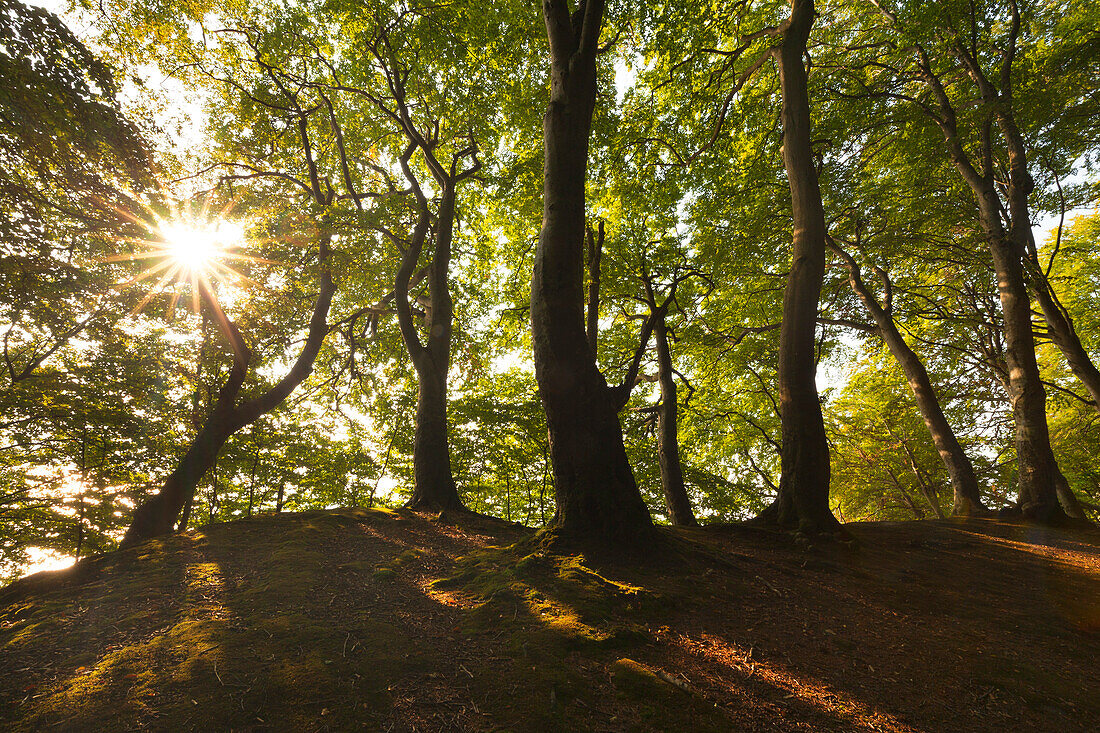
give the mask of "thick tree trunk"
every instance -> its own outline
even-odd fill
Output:
[[[544,215],[533,272],[531,290],[531,324],[536,377],[547,420],[557,505],[554,523],[561,533],[589,541],[638,543],[652,535],[652,523],[626,457],[615,399],[596,363],[586,335],[582,273],[585,232],[585,188],[589,135],[596,94],[596,54],[605,1],[587,0],[571,18],[567,0],[543,0],[543,10],[551,52],[551,98],[544,120]]]
[[[192,498],[199,482],[216,461],[218,453],[231,434],[227,425],[212,416],[196,436],[183,458],[165,482],[160,492],[141,504],[135,511],[133,519],[122,542],[122,547],[127,547],[147,539],[172,532],[181,510]]]
[[[828,506],[830,458],[816,383],[815,334],[825,261],[826,235],[824,213],[811,143],[810,114],[806,70],[803,59],[815,12],[813,0],[791,0],[791,17],[778,53],[783,110],[783,157],[792,199],[794,227],[792,265],[784,294],[778,370],[782,436],[780,484],[776,501],[761,514],[761,520],[810,533],[832,533],[840,529]]]
[[[944,414],[928,373],[918,355],[909,347],[889,312],[878,301],[863,280],[858,265],[853,257],[834,244],[832,248],[845,262],[849,271],[849,283],[875,321],[878,331],[903,372],[931,437],[951,480],[954,493],[953,512],[954,516],[983,516],[989,513],[981,499],[979,483],[972,463],[960,444]],[[885,287],[889,289],[890,285],[886,275],[879,271]]]
[[[684,482],[678,442],[678,398],[672,363],[667,330],[662,314],[656,321],[654,329],[658,358],[658,377],[661,393],[661,402],[658,408],[658,454],[663,492],[671,523],[676,526],[698,526]]]
[[[1023,275],[1022,250],[1006,239],[990,237],[990,246],[998,279],[1000,299],[1004,316],[1006,362],[1009,370],[1010,394],[1016,426],[1015,439],[1019,477],[1019,507],[1026,517],[1041,521],[1057,521],[1063,513],[1057,498],[1058,476],[1060,472],[1050,447],[1045,408],[1045,394],[1036,359],[1032,328],[1030,301]]]
[[[418,361],[416,368],[418,379],[418,394],[413,459],[415,485],[413,493],[405,506],[412,509],[438,511],[464,509],[452,472],[450,460],[447,421],[447,370],[437,365],[426,352]]]

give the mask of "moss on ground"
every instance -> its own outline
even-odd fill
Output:
[[[1097,578],[1061,564],[1055,587],[1049,568],[1023,553],[1010,565],[1002,545],[972,559],[991,592],[978,595],[963,581],[948,596],[940,587],[967,573],[948,573],[926,542],[859,556],[841,549],[813,562],[787,538],[756,533],[731,552],[732,531],[681,533],[663,544],[669,566],[615,560],[569,550],[552,538],[475,516],[437,521],[408,511],[353,509],[260,517],[170,537],[84,562],[72,572],[41,577],[0,592],[0,730],[401,730],[624,731],[769,729],[846,731],[968,728],[1004,731],[1004,720],[1019,720],[1018,730],[1036,729],[1036,720],[1062,732],[1096,717],[1095,697],[1076,689],[1095,658],[1096,640],[1061,619],[1051,592],[1086,605],[1100,594]],[[955,705],[942,714],[912,704],[905,720],[892,699],[922,687]],[[990,620],[1003,613],[982,598],[1011,598],[1015,633]],[[954,655],[961,643],[988,652]],[[974,604],[955,612],[941,599]]]

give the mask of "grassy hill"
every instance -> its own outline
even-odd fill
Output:
[[[666,540],[643,565],[623,558],[548,554],[529,529],[472,515],[438,518],[402,511],[351,509],[270,516],[206,528],[83,562],[73,570],[36,574],[0,591],[0,728],[16,730],[207,730],[554,731],[742,730],[839,731],[1086,731],[1100,727],[1100,698],[1095,694],[1100,644],[1100,535],[984,523],[927,522],[847,525],[857,542],[808,547],[788,535],[743,526],[666,532]]]

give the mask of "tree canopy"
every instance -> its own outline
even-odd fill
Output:
[[[4,360],[0,389],[0,574],[11,578],[43,551],[78,557],[173,530],[265,512],[362,504],[480,512],[596,542],[647,544],[656,523],[768,521],[814,534],[839,532],[838,520],[913,519],[1006,510],[1041,522],[1100,517],[1100,470],[1094,458],[1100,412],[1100,214],[1095,213],[1100,147],[1100,6],[1087,0],[692,2],[397,3],[308,0],[296,3],[116,0],[77,3],[64,19],[14,0],[1,1],[0,25],[0,312]]]

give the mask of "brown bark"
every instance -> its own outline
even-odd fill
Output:
[[[849,272],[849,283],[874,320],[878,331],[903,372],[935,446],[949,475],[954,492],[953,515],[958,516],[981,516],[989,514],[981,499],[979,483],[971,462],[960,444],[944,414],[926,369],[917,354],[909,347],[897,326],[890,311],[880,303],[863,280],[857,261],[830,239],[830,248],[843,259]],[[889,279],[884,271],[878,270],[888,294],[891,286]]]
[[[257,397],[239,404],[237,400],[250,366],[251,354],[235,324],[225,316],[211,293],[204,289],[203,298],[234,350],[234,364],[206,420],[177,466],[166,480],[160,491],[137,507],[132,521],[121,543],[121,547],[129,547],[151,538],[171,532],[182,507],[192,499],[200,479],[214,463],[221,448],[232,435],[282,403],[310,373],[328,330],[327,317],[336,286],[329,270],[329,233],[321,237],[320,253],[321,271],[319,292],[315,301],[306,341],[298,357],[286,375],[272,387]]]
[[[654,331],[658,360],[658,377],[661,393],[661,401],[657,409],[658,418],[657,439],[662,488],[671,523],[676,526],[698,526],[684,483],[678,440],[678,398],[665,319],[663,310],[655,322]]]
[[[1031,305],[1025,274],[1026,243],[1031,236],[1027,200],[1034,187],[1022,147],[1009,144],[1009,174],[1006,189],[1007,211],[998,193],[993,160],[992,125],[997,122],[1006,140],[1018,135],[1013,120],[1004,114],[1011,106],[1010,72],[1002,74],[1002,89],[999,95],[965,49],[955,48],[959,61],[970,74],[990,109],[981,134],[981,171],[971,161],[960,141],[955,110],[940,79],[933,71],[927,54],[918,46],[918,64],[927,85],[937,102],[938,110],[930,112],[942,131],[948,155],[960,175],[972,190],[978,204],[979,218],[992,257],[1004,323],[1005,360],[1008,370],[1008,390],[1015,420],[1019,494],[1018,507],[1025,517],[1039,521],[1057,523],[1066,518],[1057,498],[1060,471],[1050,446],[1045,407],[1045,394],[1036,360],[1031,315]],[[1004,59],[1004,71],[1010,70],[1015,46],[1016,21]],[[1006,229],[1003,217],[1007,212],[1010,222]]]
[[[594,233],[589,227],[587,231],[589,285],[586,307],[586,329],[589,346],[594,358],[597,357],[601,276],[601,261],[605,232],[604,223],[601,219],[598,224],[598,232]]]
[[[396,85],[398,113],[409,145],[400,159],[402,169],[415,197],[419,216],[402,257],[402,263],[395,279],[394,298],[401,334],[417,374],[418,394],[413,456],[414,490],[406,506],[413,509],[442,510],[464,510],[451,469],[447,420],[448,394],[447,388],[453,327],[454,308],[449,286],[450,267],[458,185],[480,169],[475,143],[455,153],[448,168],[433,153],[438,140],[426,138],[414,125],[405,102],[403,87]],[[429,202],[409,164],[411,156],[418,147],[441,193],[436,210],[432,256],[427,268],[428,302],[425,307],[424,340],[418,335],[409,300],[410,283],[430,227],[431,217]],[[466,158],[473,160],[469,167],[459,171],[459,163]]]
[[[590,127],[596,98],[596,56],[605,0],[587,0],[571,16],[568,0],[544,0],[542,6],[551,55],[551,97],[544,120],[544,210],[531,287],[531,325],[536,377],[547,420],[557,506],[554,525],[562,534],[599,543],[626,542],[634,545],[652,536],[652,523],[626,457],[614,396],[596,365],[585,328],[582,274],[585,231],[585,187]]]
[[[1100,411],[1100,373],[1081,343],[1069,315],[1061,305],[1039,264],[1032,231],[1032,223],[1028,199],[1035,186],[1029,170],[1026,142],[1016,123],[1013,107],[1012,65],[1015,61],[1017,40],[1021,23],[1019,8],[1014,1],[1009,7],[1008,43],[1003,55],[998,88],[982,69],[973,53],[962,45],[955,46],[955,55],[974,83],[996,122],[1008,154],[1009,170],[1009,184],[1005,189],[1011,223],[1008,234],[1025,259],[1025,279],[1039,304],[1053,341],[1065,357],[1069,366],[1088,391],[1096,409]]]
[[[778,365],[779,397],[782,429],[781,478],[777,498],[761,515],[760,520],[786,527],[796,527],[807,533],[834,533],[840,528],[828,505],[830,470],[829,452],[815,379],[815,334],[825,262],[825,219],[811,142],[807,72],[803,59],[815,12],[813,0],[791,0],[791,14],[777,55],[782,96],[783,158],[791,193],[794,226],[792,264],[784,294]]]
[[[458,493],[451,468],[447,427],[447,386],[453,318],[453,304],[449,290],[449,268],[455,206],[455,185],[453,180],[445,180],[439,207],[434,249],[428,271],[429,303],[426,307],[425,319],[426,343],[418,335],[409,300],[409,285],[430,226],[428,202],[409,166],[409,157],[415,149],[415,143],[407,149],[401,163],[418,201],[419,219],[412,233],[395,280],[395,302],[401,334],[417,374],[418,392],[413,458],[414,472],[414,489],[406,507],[438,511],[464,508]]]

